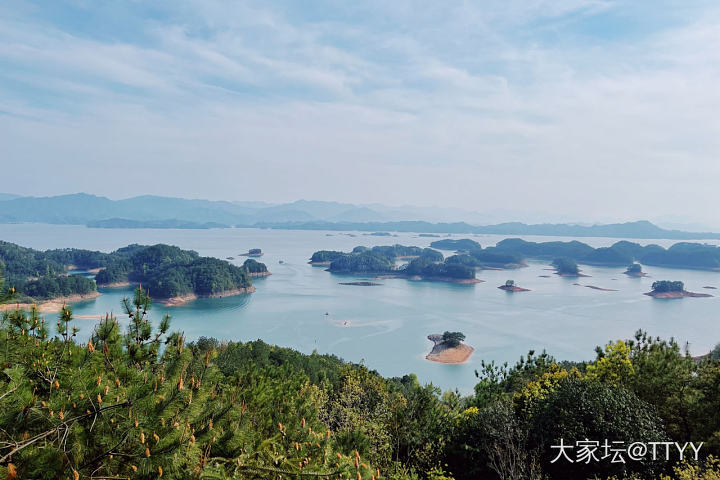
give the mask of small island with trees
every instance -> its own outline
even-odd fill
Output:
[[[502,290],[504,290],[508,292],[526,292],[531,290],[517,286],[514,280],[507,280],[504,285],[499,286],[498,288]]]
[[[426,357],[427,360],[441,363],[452,364],[460,364],[465,362],[474,352],[474,348],[461,342],[465,341],[465,335],[460,332],[454,332],[446,331],[442,334],[431,334],[426,337],[435,344],[431,351]]]
[[[697,293],[686,291],[684,287],[684,283],[681,281],[674,281],[662,280],[653,282],[651,291],[644,294],[657,299],[672,299],[688,297],[712,297],[712,295],[703,293]]]
[[[263,251],[259,248],[252,248],[247,251],[249,252],[239,254],[240,256],[253,257],[259,257],[263,256]]]
[[[637,263],[632,263],[632,264],[628,266],[624,274],[631,277],[644,277],[648,275],[642,271],[642,267],[641,264]]]
[[[566,257],[560,257],[553,260],[552,265],[555,269],[555,273],[560,276],[567,277],[588,277],[589,275],[582,274],[576,262],[570,258]]]

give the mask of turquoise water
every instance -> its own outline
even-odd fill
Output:
[[[395,243],[426,246],[435,238],[423,238],[413,234],[400,234],[396,237],[377,237],[354,233],[355,237],[335,232],[234,229],[209,230],[91,229],[80,226],[19,224],[0,226],[0,239],[39,249],[71,247],[110,251],[131,243],[168,243],[220,258],[234,257],[237,265],[246,259],[237,255],[257,246],[266,253],[261,259],[274,275],[254,280],[257,290],[255,294],[217,299],[200,299],[183,306],[170,308],[156,304],[153,311],[157,320],[164,311],[171,313],[173,329],[182,330],[189,339],[205,336],[244,341],[257,339],[306,352],[333,353],[349,361],[360,362],[388,377],[416,373],[422,381],[467,393],[472,390],[481,359],[513,362],[530,349],[546,350],[558,359],[579,360],[594,358],[594,347],[612,339],[629,338],[640,327],[658,336],[688,342],[692,354],[703,354],[720,341],[720,297],[656,300],[642,294],[655,279],[683,280],[688,290],[720,295],[720,291],[706,290],[704,286],[720,287],[720,273],[647,267],[648,278],[629,278],[621,273],[625,269],[582,266],[589,278],[571,279],[554,276],[545,262],[531,262],[529,267],[513,271],[481,271],[476,275],[486,283],[463,285],[393,279],[380,281],[381,286],[366,287],[338,285],[350,277],[334,275],[306,263],[316,249],[349,250],[358,245],[385,245]],[[432,345],[425,336],[447,330],[463,331],[476,353],[464,365],[445,365],[424,360]],[[102,290],[102,297],[73,306],[76,315],[94,315],[120,311],[120,300],[128,291]],[[511,278],[532,292],[510,293],[495,288]],[[612,245],[617,239],[589,238],[581,240],[596,247]],[[505,236],[486,235],[471,237],[488,247]],[[89,335],[95,320],[77,319],[82,335]],[[576,283],[619,290],[600,291],[572,284]],[[658,243],[667,246],[675,242],[637,240],[639,244]],[[523,237],[529,240],[546,241],[563,238],[545,237]]]

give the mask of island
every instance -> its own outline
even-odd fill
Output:
[[[321,251],[315,252],[311,258],[310,263],[314,264],[331,258],[327,271],[338,274],[351,274],[374,275],[384,278],[405,278],[411,280],[428,280],[467,284],[478,283],[482,281],[475,278],[475,269],[459,263],[448,262],[440,252],[432,249],[413,246],[394,245],[390,246],[377,246],[370,248],[362,246],[355,247],[351,253]],[[398,261],[411,260],[405,264],[398,264]]]
[[[433,241],[430,245],[431,247],[443,250],[462,251],[466,251],[481,250],[481,245],[477,242],[470,239],[443,239],[441,240]]]
[[[632,264],[628,266],[624,274],[632,277],[636,277],[638,278],[647,276],[647,274],[642,271],[642,267],[641,264],[637,263],[632,263]]]
[[[560,276],[567,277],[588,277],[589,275],[582,274],[576,262],[569,258],[564,257],[553,259],[552,266],[556,269],[555,273]]]
[[[465,339],[465,335],[460,332],[454,332],[446,331],[442,334],[431,334],[426,337],[435,344],[431,351],[426,357],[427,360],[441,363],[452,364],[460,364],[466,362],[474,351],[473,347],[462,343]]]
[[[338,251],[332,251],[322,250],[314,253],[311,257],[308,263],[314,266],[329,266],[332,261],[346,254],[342,252]]]
[[[196,252],[162,244],[150,246],[132,245],[117,250],[104,269],[94,277],[98,285],[124,283],[141,284],[149,290],[154,297],[169,305],[178,305],[197,298],[216,298],[254,292],[251,277],[269,275],[265,265],[254,260],[248,261],[241,267],[233,265],[227,261],[209,257],[201,257]]]
[[[267,266],[263,263],[258,262],[253,259],[249,258],[243,263],[242,267],[247,273],[251,277],[263,277],[271,275],[271,274],[268,270]]]
[[[526,292],[531,290],[524,288],[523,288],[516,285],[514,280],[507,280],[504,285],[499,286],[498,288],[509,292]]]
[[[252,248],[248,250],[248,252],[240,254],[238,255],[249,257],[259,257],[263,255],[263,251],[259,248]]]
[[[154,297],[171,305],[176,305],[197,297],[221,297],[253,292],[252,277],[270,275],[265,265],[249,258],[240,268],[224,260],[200,256],[195,252],[164,244],[148,246],[133,244],[110,253],[76,249],[63,249],[40,251],[0,241],[0,269],[3,273],[4,283],[14,289],[13,305],[30,308],[34,303],[39,303],[40,310],[44,312],[59,311],[64,304],[92,299],[100,295],[96,287],[125,287],[140,283],[152,292]]]
[[[644,294],[657,299],[674,299],[688,297],[712,297],[712,295],[703,293],[697,293],[686,291],[684,287],[684,283],[681,281],[674,281],[662,280],[653,282],[651,291]]]

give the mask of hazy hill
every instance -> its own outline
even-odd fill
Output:
[[[385,207],[381,205],[363,206],[334,202],[300,200],[290,203],[274,205],[258,202],[231,202],[176,198],[147,195],[118,200],[82,193],[49,197],[18,197],[0,193],[0,223],[29,222],[88,225],[93,227],[116,228],[142,227],[147,228],[213,228],[237,226],[244,227],[253,226],[271,228],[317,230],[396,231],[435,233],[566,236],[571,237],[595,237],[666,239],[720,239],[720,234],[707,232],[703,233],[664,229],[647,221],[597,225],[579,225],[566,223],[544,224],[532,224],[513,222],[483,225],[467,221],[437,223],[419,220],[424,216],[441,212],[449,213],[452,209],[423,209],[419,207]]]

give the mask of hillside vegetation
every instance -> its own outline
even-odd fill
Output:
[[[125,283],[142,283],[150,288],[156,298],[168,298],[192,294],[200,296],[210,296],[241,289],[249,289],[252,285],[251,275],[267,274],[267,266],[250,258],[241,266],[235,266],[224,260],[200,256],[195,252],[164,244],[145,246],[134,244],[109,253],[76,249],[64,249],[40,251],[0,241],[0,267],[8,285],[15,287],[20,299],[42,300],[71,295],[89,293],[96,290],[96,283],[102,285]],[[81,272],[99,268],[95,276]],[[72,274],[77,269],[81,270],[79,274]]]
[[[597,479],[714,479],[720,474],[717,461],[707,456],[720,454],[720,415],[716,407],[720,400],[720,349],[697,361],[681,351],[679,344],[638,333],[634,338],[597,348],[595,360],[581,363],[559,362],[549,355],[530,352],[513,366],[482,363],[473,395],[465,396],[420,384],[414,375],[387,379],[361,365],[347,363],[331,355],[305,354],[259,342],[238,343],[202,338],[189,344],[181,334],[171,332],[171,318],[152,319],[150,298],[140,289],[122,305],[127,322],[108,317],[90,331],[90,340],[80,345],[74,339],[77,331],[70,308],[62,309],[55,333],[37,311],[5,313],[0,321],[0,478],[246,479],[319,478],[420,480]],[[574,446],[576,441],[611,439],[623,442],[704,441],[698,465],[647,457],[626,463],[596,462],[553,462],[558,438]]]

